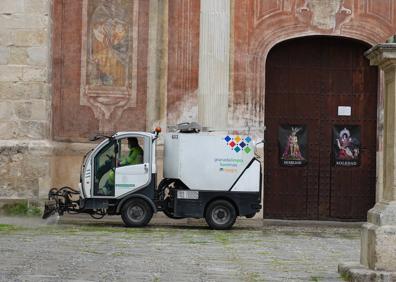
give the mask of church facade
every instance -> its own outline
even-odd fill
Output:
[[[81,157],[92,145],[87,139],[96,132],[106,133],[123,130],[148,131],[159,125],[163,128],[182,122],[198,121],[204,126],[215,130],[246,133],[265,141],[263,153],[264,171],[264,218],[337,220],[364,220],[368,211],[381,196],[381,189],[375,189],[382,183],[384,86],[384,74],[375,66],[371,66],[364,54],[368,49],[393,37],[396,30],[396,2],[387,0],[230,0],[52,0],[22,1],[2,1],[0,7],[4,13],[0,33],[0,200],[44,198],[50,187],[67,185],[75,187],[78,182]]]

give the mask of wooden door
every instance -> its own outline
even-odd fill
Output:
[[[270,52],[267,59],[266,74],[265,122],[267,128],[265,136],[264,214],[266,218],[358,220],[365,220],[367,211],[374,205],[375,199],[376,148],[377,87],[377,67],[370,67],[363,53],[370,47],[357,41],[330,37],[307,37],[287,41],[277,45]],[[307,138],[305,157],[306,163],[299,166],[285,166],[280,160],[282,155],[278,138],[279,128],[285,125],[291,127],[305,126]],[[333,131],[334,126],[352,128],[358,128],[360,145],[359,165],[355,166],[338,166],[335,162],[335,139]],[[350,114],[344,112],[339,109],[350,110]]]

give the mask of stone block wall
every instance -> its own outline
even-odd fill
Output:
[[[49,141],[50,131],[50,112],[51,104],[50,91],[51,87],[50,78],[50,22],[51,0],[1,0],[0,5],[0,200],[24,198],[33,199],[38,197],[40,187],[48,187],[50,180],[50,167],[51,145]]]

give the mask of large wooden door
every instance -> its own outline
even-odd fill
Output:
[[[265,218],[364,220],[368,211],[375,203],[376,151],[377,85],[378,72],[376,67],[370,67],[368,61],[363,54],[369,46],[353,40],[330,37],[306,37],[283,42],[274,47],[268,55],[266,67],[265,121],[267,129],[265,135],[264,213]],[[279,128],[286,125],[305,126],[308,141],[305,154],[306,164],[299,166],[286,166],[280,162],[281,154],[278,139]],[[333,130],[334,126],[351,126],[360,130],[360,161],[358,166],[349,167],[335,165]]]

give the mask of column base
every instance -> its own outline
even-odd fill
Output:
[[[393,202],[378,202],[368,213],[368,222],[364,224],[362,228],[361,245],[361,258],[360,263],[373,270],[396,272],[396,202],[392,201]]]
[[[25,200],[38,200],[42,191],[48,192],[51,182],[51,169],[50,164],[52,152],[52,146],[50,140],[0,140],[0,201]]]
[[[378,271],[372,270],[363,265],[356,263],[342,263],[338,265],[338,272],[341,276],[343,280],[347,281],[356,282],[382,282],[380,281],[387,282],[391,282],[396,281],[396,272]]]

